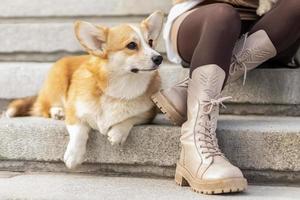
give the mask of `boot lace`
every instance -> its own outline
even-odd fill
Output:
[[[240,55],[234,54],[233,53],[232,61],[232,65],[231,63],[229,74],[232,75],[239,71],[245,70],[244,71],[243,84],[244,86],[246,81],[247,75],[247,67],[244,60],[242,60]],[[240,54],[244,52],[246,42],[248,37],[248,32],[241,37],[241,40],[243,40],[242,50],[241,48]]]
[[[186,78],[177,84],[177,86],[187,88],[188,86],[189,77]]]
[[[205,143],[201,145],[200,144],[200,149],[207,149],[201,151],[202,154],[206,154],[206,159],[210,157],[219,156],[223,156],[223,154],[219,148],[217,139],[216,134],[214,128],[217,125],[212,122],[216,120],[217,119],[210,119],[208,122],[204,123],[198,123],[198,125],[202,127],[204,131],[198,131],[197,133],[205,137],[199,137],[199,141]],[[216,106],[220,106],[220,105],[225,108],[227,107],[223,104],[224,101],[233,98],[229,96],[228,97],[224,97],[215,99],[212,99],[208,101],[204,101],[200,102],[205,108],[208,108],[208,110],[204,112],[203,113],[205,114],[199,117],[203,119],[204,115],[210,115],[213,111]]]
[[[209,109],[203,113],[209,115],[213,110],[214,107],[217,106],[221,105],[223,108],[227,108],[226,107],[223,103],[223,102],[232,98],[233,97],[229,96],[227,97],[223,97],[216,99],[211,99],[211,100],[207,102],[203,102],[204,107],[208,107]]]

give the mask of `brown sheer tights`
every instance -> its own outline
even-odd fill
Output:
[[[200,66],[208,64],[216,64],[219,66],[228,74],[234,45],[240,35],[241,29],[241,22],[240,17],[235,8],[230,5],[222,3],[215,3],[213,4],[203,5],[186,17],[179,29],[177,41],[179,54],[184,61],[190,63],[190,75],[193,70]],[[250,31],[250,34],[262,29],[266,31],[273,43],[279,53],[285,50],[295,42],[300,36],[300,0],[280,0],[273,9],[259,20]]]

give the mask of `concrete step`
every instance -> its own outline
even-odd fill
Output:
[[[146,15],[154,11],[160,9],[167,13],[171,5],[171,1],[152,0],[152,1],[128,0],[124,1],[114,0],[106,1],[108,0],[86,0],[83,2],[79,0],[52,0],[51,2],[46,0],[16,0],[12,1],[8,0],[2,0],[2,4],[6,6],[0,6],[0,18],[9,18],[13,17],[18,18],[18,17],[22,18],[27,17],[27,18],[38,17],[55,17],[59,16],[68,17],[74,17],[96,16],[98,17],[115,16]]]
[[[285,115],[296,116],[300,115],[300,109],[298,109],[300,104],[300,90],[298,86],[300,85],[300,69],[288,69],[278,68],[274,69],[266,68],[258,69],[248,74],[246,84],[244,87],[241,80],[226,87],[223,93],[224,96],[228,95],[234,98],[227,102],[227,109],[222,109],[222,113],[242,115],[248,114],[271,115]],[[52,63],[22,62],[0,62],[0,85],[5,86],[0,88],[0,111],[4,109],[10,99],[34,95],[37,93]],[[188,69],[183,69],[182,67],[165,62],[160,71],[163,83],[163,88],[167,88],[188,76]]]
[[[104,25],[111,26],[122,23],[138,23],[155,10],[161,10],[167,14],[171,6],[171,1],[165,1],[157,0],[141,2],[140,0],[128,0],[124,1],[114,0],[87,0],[83,3],[78,0],[54,0],[50,2],[45,0],[36,0],[28,1],[16,0],[14,1],[4,0],[0,9],[0,61],[53,61],[62,56],[67,54],[82,53],[82,49],[75,38],[73,24],[75,20],[84,20],[93,22]],[[162,39],[160,39],[158,47],[159,51],[163,52],[165,51]]]
[[[25,60],[37,60],[37,55],[41,55],[38,61],[45,61],[56,59],[60,56],[67,54],[83,53],[83,49],[76,38],[74,32],[74,23],[75,19],[59,22],[46,22],[6,23],[0,24],[0,38],[2,38],[0,48],[0,60],[4,61]],[[113,26],[122,23],[132,23],[134,24],[142,21],[144,17],[137,17],[133,18],[123,17],[124,18],[100,19],[84,19],[95,23],[109,26]],[[164,43],[161,37],[157,47],[157,51],[165,52]],[[49,54],[53,55],[49,59]]]
[[[136,178],[122,177],[93,176],[85,175],[64,174],[42,173],[44,174],[36,173],[16,174],[7,172],[3,172],[0,176],[0,199],[7,199],[37,200],[41,199],[48,200],[52,199],[61,200],[92,200],[96,199],[115,200],[124,200],[128,199],[133,200],[151,200],[155,199],[164,200],[202,200],[206,199],[221,200],[225,200],[229,199],[234,200],[294,200],[299,199],[300,193],[300,187],[272,186],[264,186],[250,185],[245,193],[232,194],[209,196],[192,192],[189,187],[180,187],[175,184],[173,180],[169,179]]]
[[[83,3],[78,0],[55,0],[50,2],[43,0],[35,0],[26,2],[22,1],[9,1],[5,0],[0,9],[0,38],[2,38],[0,48],[0,60],[5,61],[27,60],[44,61],[55,60],[59,57],[68,53],[82,53],[82,49],[75,37],[74,32],[74,21],[79,19],[89,21],[108,26],[113,26],[122,23],[139,23],[148,15],[154,11],[159,9],[167,13],[171,5],[171,1],[162,1],[156,0],[142,3],[137,0],[120,1],[116,0],[107,1],[103,0],[88,0]],[[162,39],[160,39],[158,49],[163,52],[165,51]],[[138,6],[138,9],[131,8]]]
[[[250,182],[281,182],[300,183],[300,118],[294,117],[268,117],[246,116],[221,116],[218,127],[218,137],[221,148],[230,161],[241,168]],[[111,146],[106,137],[96,132],[92,132],[89,139],[85,164],[73,172],[79,172],[100,173],[107,172],[150,175],[169,177],[173,176],[180,149],[179,145],[180,127],[170,126],[158,118],[154,124],[134,127],[125,145],[121,146]],[[68,135],[63,122],[40,118],[17,118],[9,119],[1,118],[0,123],[0,170],[27,171],[41,171],[70,172],[61,161],[68,141]]]

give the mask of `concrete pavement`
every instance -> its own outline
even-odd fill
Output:
[[[112,177],[98,176],[66,174],[39,173],[27,174],[12,173],[3,171],[0,175],[0,199],[17,199],[32,200],[41,199],[48,200],[52,199],[59,200],[106,200],[190,200],[264,200],[298,200],[300,196],[300,188],[294,187],[272,186],[249,186],[248,190],[244,193],[210,196],[198,194],[191,191],[189,187],[180,187],[176,185],[172,179],[159,179],[143,178],[121,177]]]

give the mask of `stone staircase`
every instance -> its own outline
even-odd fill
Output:
[[[37,118],[17,118],[0,120],[0,134],[1,139],[0,152],[0,169],[18,171],[38,171],[102,173],[114,173],[167,177],[173,177],[176,162],[179,155],[179,146],[180,128],[162,122],[158,118],[156,124],[140,126],[135,127],[124,146],[111,146],[106,137],[96,132],[92,132],[89,139],[85,164],[74,171],[67,170],[61,161],[68,141],[68,135],[63,122],[59,121]],[[300,118],[290,117],[279,117],[235,116],[221,116],[218,132],[219,143],[223,151],[230,160],[241,168],[250,182],[255,183],[273,182],[282,183],[299,183],[300,179],[299,173],[300,167],[299,147],[300,139]]]
[[[224,94],[233,96],[232,100],[226,103],[228,109],[222,109],[223,114],[218,127],[218,135],[220,146],[228,158],[235,164],[241,168],[251,183],[280,184],[298,185],[300,181],[300,104],[300,69],[290,69],[279,66],[272,68],[264,67],[249,73],[245,87],[240,80],[225,89]],[[51,64],[57,59],[65,55],[81,54],[82,52],[73,34],[73,22],[78,19],[111,25],[123,22],[137,23],[154,10],[160,9],[167,12],[171,5],[170,1],[155,0],[151,1],[129,0],[88,0],[84,1],[74,0],[54,0],[50,1],[42,0],[3,0],[0,13],[0,112],[4,110],[10,100],[36,94],[40,87]],[[63,122],[40,118],[28,118],[0,119],[0,171],[29,172],[63,172],[136,176],[146,176],[168,178],[173,177],[176,163],[180,149],[179,145],[180,127],[173,126],[159,114],[152,124],[135,127],[124,146],[112,147],[105,137],[92,131],[88,144],[88,151],[85,163],[74,171],[67,170],[61,160],[68,141],[68,136]],[[163,81],[163,87],[168,87],[187,76],[188,71],[178,66],[165,62],[160,71]],[[160,39],[159,50],[164,53],[163,43]]]

